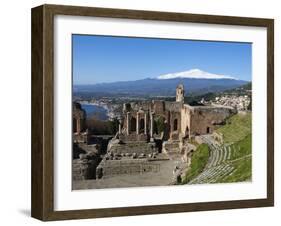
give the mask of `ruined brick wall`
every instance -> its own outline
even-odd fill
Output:
[[[179,140],[179,136],[181,132],[181,112],[170,112],[170,139],[173,140]]]
[[[72,176],[73,180],[77,180],[94,179],[96,178],[96,168],[101,160],[100,155],[101,150],[100,152],[101,145],[97,144],[88,145],[84,143],[74,143],[73,146],[73,151],[72,172]]]
[[[98,155],[80,154],[79,158],[73,160],[72,169],[72,176],[73,180],[79,180],[92,179],[96,179],[96,169],[99,163],[100,159]]]
[[[147,110],[146,111],[152,108],[152,102],[144,101],[146,102],[141,102],[133,103],[135,102],[129,103],[130,107],[129,106],[128,111],[132,110],[133,111],[137,111],[141,109],[143,110]]]
[[[127,125],[127,118],[129,115],[129,126],[131,129],[132,118],[135,118],[133,119],[137,120],[137,115],[138,115],[140,130],[140,132],[145,132],[143,131],[145,126],[143,123],[143,127],[141,129],[141,120],[143,120],[143,122],[145,122],[145,113],[146,115],[146,128],[149,128],[149,119],[150,121],[149,111],[147,110],[141,110],[139,109],[135,110],[136,109],[129,111],[128,110],[129,114],[126,113],[128,112],[123,113],[123,121],[122,126],[124,131],[126,131]],[[133,131],[131,132],[136,132],[134,131]],[[136,120],[135,122],[136,124]],[[136,129],[136,126],[135,127]]]
[[[189,106],[190,105],[183,105],[183,108],[181,110],[181,133],[183,137],[185,137],[189,138],[190,136],[190,120],[191,110]]]
[[[74,133],[73,136],[73,142],[76,143],[89,143],[89,139],[90,135],[88,133],[84,132],[82,133]]]
[[[167,111],[174,112],[180,112],[183,105],[182,102],[177,102],[165,101],[165,107]]]
[[[73,105],[73,126],[73,132],[79,134],[81,132],[86,130],[86,113],[84,109],[82,109],[81,104],[76,102],[74,102]]]
[[[136,103],[124,104],[123,119],[124,117],[123,124],[122,135],[120,135],[120,139],[125,142],[128,141],[143,141],[147,140],[148,136],[147,135],[150,134],[150,129],[151,125],[150,118],[150,113],[153,112],[154,114],[154,120],[157,120],[158,117],[163,117],[165,122],[168,126],[169,130],[169,138],[173,140],[178,140],[182,129],[181,122],[182,122],[181,111],[183,103],[179,102],[159,101],[153,100],[152,102]],[[140,123],[141,120],[145,121],[145,113],[147,117],[146,120],[147,136],[137,135],[135,134],[136,130],[134,125],[138,117]],[[130,129],[129,135],[126,133],[127,127]],[[144,132],[140,128],[139,133],[141,134]],[[127,126],[128,122],[130,124]],[[155,127],[153,130],[155,131]]]
[[[152,111],[154,111],[154,112],[157,116],[158,114],[161,115],[165,114],[165,102],[163,101],[157,101],[153,100]]]
[[[123,142],[125,143],[127,142],[131,142],[136,141],[136,142],[140,141],[147,142],[149,137],[148,136],[147,134],[139,134],[137,135],[136,133],[132,133],[128,135],[122,134],[119,135],[119,139]]]
[[[212,107],[204,106],[202,107],[192,107],[189,118],[190,122],[190,134],[192,135],[205,134],[212,133],[215,129],[216,128],[224,122],[226,118],[230,117],[234,113],[233,109],[225,107]]]
[[[108,146],[108,152],[118,155],[125,154],[134,154],[132,153],[141,154],[147,154],[145,155],[151,154],[157,151],[155,145],[155,143],[151,143],[134,141],[135,142],[121,143],[122,144],[111,142]]]

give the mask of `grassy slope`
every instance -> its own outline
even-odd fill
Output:
[[[233,116],[227,120],[226,125],[223,126],[217,129],[216,131],[223,134],[224,136],[224,141],[226,144],[229,143],[234,143],[244,139],[244,137],[251,133],[251,122],[252,116],[251,118],[251,113],[247,113],[246,115],[242,115],[238,114]]]
[[[236,149],[235,153],[232,155],[230,160],[233,160],[245,157],[246,156],[251,154],[251,142],[252,144],[251,134],[248,134],[245,138],[231,145],[231,149]]]
[[[231,144],[231,149],[235,149],[236,151],[231,157],[231,159],[227,163],[235,167],[235,171],[232,174],[218,180],[216,183],[221,182],[236,182],[243,181],[251,179],[252,165],[252,158],[251,153],[252,147],[251,122],[252,120],[251,113],[247,113],[246,115],[241,115],[239,114],[235,115],[228,119],[226,125],[225,125],[216,130],[224,135],[224,144]]]
[[[235,168],[236,170],[231,174],[223,178],[220,178],[216,183],[236,182],[250,181],[252,177],[252,161],[251,156],[248,156],[238,161],[231,163]]]
[[[221,163],[226,164],[234,166],[235,170],[229,175],[219,178],[213,183],[236,182],[251,180],[252,170],[252,163],[251,152],[252,148],[251,121],[251,113],[247,113],[249,114],[243,115],[237,114],[228,119],[226,125],[225,125],[216,130],[224,135],[224,139],[225,145],[230,145],[231,150],[234,150],[229,160]],[[201,173],[204,169],[208,161],[209,157],[209,147],[205,144],[200,144],[192,156],[190,169],[187,172],[181,184],[189,183],[188,182],[193,179]]]
[[[209,149],[208,145],[204,144],[202,144],[198,146],[196,150],[193,154],[192,156],[190,168],[187,172],[182,182],[182,184],[186,184],[187,183],[192,179],[194,178],[202,172],[204,168],[207,163],[209,156]]]
[[[242,181],[251,180],[252,170],[252,160],[251,151],[252,147],[251,142],[252,144],[251,134],[248,134],[245,138],[231,145],[232,150],[234,147],[237,151],[231,157],[231,158],[228,163],[233,166],[235,167],[235,171],[232,174],[218,180],[216,183],[223,182],[238,182]],[[240,150],[238,150],[238,147],[240,147]]]

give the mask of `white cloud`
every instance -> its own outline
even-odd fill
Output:
[[[235,79],[237,78],[228,75],[224,75],[214,74],[200,70],[201,69],[192,69],[190,70],[182,72],[172,73],[171,73],[158,76],[157,79],[165,79],[182,78],[188,78],[213,79]]]

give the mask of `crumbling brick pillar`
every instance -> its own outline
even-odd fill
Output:
[[[76,120],[76,125],[77,131],[75,132],[80,133],[81,131],[81,123],[79,118],[77,119]]]
[[[136,133],[138,136],[139,132],[139,112],[137,112],[136,123]]]
[[[154,141],[153,139],[153,135],[154,127],[153,129],[154,123],[154,114],[152,111],[150,114],[150,140],[153,141]]]
[[[147,132],[147,113],[145,113],[144,116],[144,133],[146,136]]]
[[[85,124],[86,117],[86,113],[84,109],[82,109],[81,104],[76,102],[74,102],[73,105],[73,132],[79,134],[86,129]]]
[[[121,121],[119,121],[118,128],[118,132],[120,135],[122,131],[121,122]]]
[[[126,115],[127,119],[126,117],[127,123],[127,129],[126,127],[127,135],[131,134],[130,133],[130,112],[127,112],[127,117]]]

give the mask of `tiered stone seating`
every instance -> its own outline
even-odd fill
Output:
[[[233,166],[226,164],[222,164],[220,165],[205,169],[201,174],[194,179],[189,182],[189,184],[197,184],[210,183],[214,183],[219,179],[221,179],[226,176],[233,172],[234,168]]]
[[[231,159],[231,157],[235,154],[236,150],[235,147],[227,146],[223,146],[221,147],[211,148],[210,157],[209,161],[206,167],[207,168],[209,168],[222,164]]]
[[[201,174],[200,174],[195,178],[188,183],[190,184],[194,184],[213,183],[224,178],[226,176],[230,175],[235,169],[229,162],[230,159],[235,156],[237,149],[239,150],[240,147],[231,146],[231,145],[226,146],[220,145],[214,141],[211,137],[203,137],[204,142],[208,144],[210,148],[210,156],[207,164],[205,168]]]

